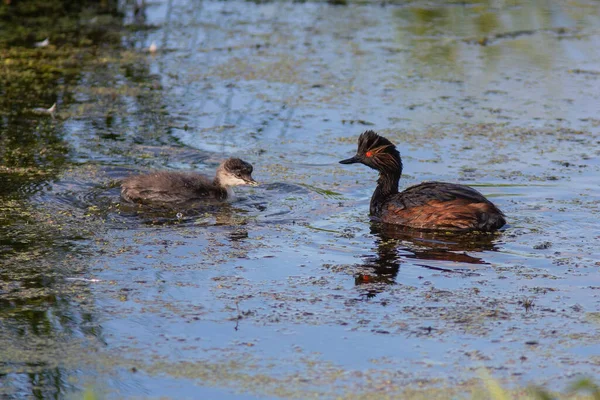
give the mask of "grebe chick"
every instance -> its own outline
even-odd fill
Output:
[[[239,185],[259,185],[251,176],[253,169],[252,165],[238,158],[230,158],[220,164],[213,180],[201,174],[185,172],[158,172],[142,175],[131,176],[123,180],[121,186],[121,197],[128,201],[146,203],[159,203],[178,204],[208,199],[227,200],[233,201],[236,197],[231,187]]]
[[[370,202],[370,214],[374,219],[384,223],[400,225],[416,229],[458,231],[494,231],[505,225],[504,214],[480,193],[471,187],[457,184],[440,182],[428,182],[409,187],[402,192],[398,193],[398,183],[402,173],[402,163],[400,155],[395,146],[387,139],[371,131],[366,131],[359,136],[357,154],[351,158],[339,162],[343,164],[361,163],[380,172],[377,185]]]

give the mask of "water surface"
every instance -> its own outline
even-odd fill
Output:
[[[108,398],[133,397],[305,398],[399,395],[412,388],[457,388],[479,377],[480,367],[507,385],[542,384],[561,391],[578,375],[597,376],[600,353],[598,323],[598,173],[600,169],[597,110],[600,72],[597,3],[580,2],[356,3],[341,6],[318,2],[171,1],[152,2],[139,11],[129,4],[46,5],[44,12],[30,12],[20,3],[1,6],[0,101],[0,394],[9,398],[74,396],[89,385]],[[372,128],[394,141],[404,157],[403,187],[429,179],[472,184],[505,211],[509,224],[500,234],[455,236],[400,231],[371,224],[366,213],[377,175],[365,166],[340,166],[338,162],[354,153],[358,134]],[[234,155],[252,163],[261,187],[239,189],[240,202],[197,210],[140,208],[120,202],[117,182],[126,175],[155,169],[194,170],[212,175],[220,160]],[[54,116],[33,110],[58,103]],[[49,24],[52,15],[61,15],[60,23]],[[48,36],[49,46],[34,47]]]

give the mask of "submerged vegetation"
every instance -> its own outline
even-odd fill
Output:
[[[469,400],[600,400],[600,391],[598,387],[591,379],[583,378],[575,381],[570,387],[566,394],[551,392],[539,387],[531,387],[523,389],[505,389],[485,373],[481,380],[469,383],[458,388],[401,389],[396,392],[382,394],[381,387],[376,391],[357,394],[345,394],[340,398],[351,400],[382,399],[433,400],[464,399]],[[285,398],[306,398],[310,396],[326,396],[326,393],[316,393],[304,392],[294,393],[281,391],[272,394]],[[83,400],[98,400],[102,398],[94,388],[87,388],[83,395]]]

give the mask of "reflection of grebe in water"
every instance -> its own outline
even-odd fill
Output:
[[[123,180],[121,187],[121,195],[124,199],[132,202],[147,203],[180,204],[212,199],[221,200],[232,200],[236,198],[231,187],[241,185],[258,185],[251,175],[253,169],[252,165],[238,158],[230,158],[220,164],[213,180],[201,174],[195,173],[173,172],[158,172],[142,175],[131,176]]]
[[[377,237],[376,242],[377,246],[375,255],[366,258],[361,266],[361,272],[355,275],[355,285],[362,285],[370,284],[365,293],[368,298],[373,297],[385,289],[380,285],[394,284],[403,261],[409,259],[415,260],[411,264],[424,268],[453,273],[465,273],[465,268],[458,268],[444,267],[442,262],[469,264],[488,264],[484,259],[467,254],[466,252],[479,252],[496,250],[494,242],[497,236],[490,234],[449,234],[432,231],[417,231],[398,226],[376,223],[372,223],[370,232]],[[425,261],[437,261],[434,265]]]

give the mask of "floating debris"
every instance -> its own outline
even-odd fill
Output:
[[[497,40],[508,39],[516,39],[522,36],[527,36],[534,35],[540,33],[552,33],[557,35],[564,36],[568,34],[575,34],[579,31],[564,27],[556,27],[558,28],[542,29],[526,29],[500,33],[488,36],[485,36],[477,38],[472,38],[460,39],[463,41],[470,44],[478,44],[482,46],[486,46],[492,42]]]
[[[42,41],[38,42],[37,42],[33,45],[38,48],[46,47],[48,46],[50,42],[49,41],[49,37],[48,37]]]
[[[153,54],[156,53],[158,48],[155,42],[153,41],[149,47],[149,52]]]
[[[44,114],[51,115],[53,119],[56,113],[57,105],[55,102],[51,107],[47,109],[45,108],[35,108],[34,107],[33,112],[40,114]]]
[[[533,249],[539,250],[543,250],[548,249],[551,247],[552,247],[552,243],[548,241],[544,241],[544,242],[537,244],[533,246]]]
[[[343,119],[342,122],[342,124],[350,124],[352,125],[357,124],[367,126],[373,126],[376,124],[369,121],[363,120],[362,119],[350,120]]]
[[[600,71],[592,70],[588,70],[576,68],[574,69],[569,69],[568,72],[570,73],[577,74],[596,75],[600,75]]]
[[[80,281],[96,283],[96,282],[100,282],[103,280],[92,278],[87,278],[71,277],[67,277],[66,280],[71,281]]]

